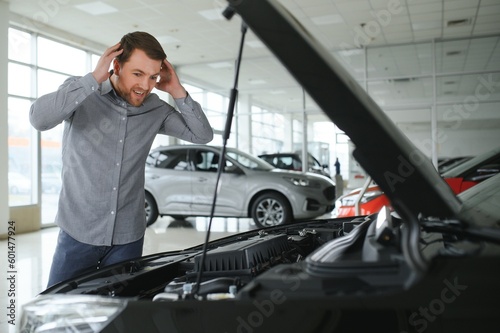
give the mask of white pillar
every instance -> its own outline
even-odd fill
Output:
[[[235,119],[233,119],[233,126],[236,125],[237,133],[232,133],[233,136],[237,134],[236,147],[241,150],[249,153],[254,154],[253,150],[252,139],[252,120],[251,111],[252,99],[251,95],[247,94],[238,94],[238,107],[235,113]]]
[[[5,74],[0,76],[0,236],[7,234],[7,224],[9,217],[8,192],[8,119],[7,115],[8,105],[7,101],[8,91],[8,78],[6,74],[8,71],[8,38],[9,16],[9,3],[5,2],[0,2],[0,45],[5,45],[0,48],[0,72]]]

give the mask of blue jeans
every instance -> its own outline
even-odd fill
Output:
[[[144,237],[134,242],[122,245],[102,246],[95,246],[79,242],[73,238],[61,229],[59,233],[48,282],[48,287],[60,282],[73,278],[81,274],[97,269],[97,267],[103,267],[142,256]]]

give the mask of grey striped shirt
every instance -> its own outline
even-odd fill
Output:
[[[144,205],[144,177],[145,161],[156,135],[165,134],[195,143],[209,143],[213,137],[213,131],[200,105],[189,96],[175,100],[178,110],[159,98],[157,94],[151,93],[140,107],[133,107],[116,95],[109,80],[99,85],[90,72],[84,77],[71,77],[55,92],[42,96],[35,101],[30,110],[30,121],[34,128],[41,131],[50,129],[64,121],[65,125],[62,144],[62,159],[63,163],[62,180],[56,223],[71,236],[80,242],[95,245],[125,244],[139,239],[144,235],[146,227]]]

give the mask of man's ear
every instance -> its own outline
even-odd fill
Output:
[[[117,59],[115,58],[113,61],[113,69],[114,75],[119,76],[120,74],[120,70],[121,68],[119,63]]]

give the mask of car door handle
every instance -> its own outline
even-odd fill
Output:
[[[207,178],[203,177],[199,177],[198,180],[200,182],[206,182],[207,180]]]

